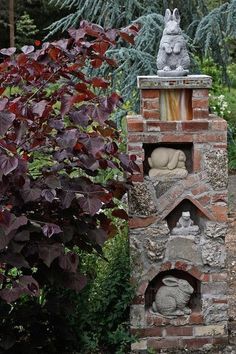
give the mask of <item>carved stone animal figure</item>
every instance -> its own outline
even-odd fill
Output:
[[[183,279],[179,279],[172,276],[167,276],[161,280],[165,286],[161,286],[157,292],[155,298],[155,300],[152,305],[152,310],[166,316],[178,316],[192,313],[191,310],[187,305],[194,290],[192,286],[187,281]]]
[[[173,10],[173,16],[168,8],[165,13],[165,26],[159,48],[157,59],[157,69],[165,71],[176,71],[183,72],[189,68],[190,64],[190,60],[186,46],[186,42],[183,36],[179,25],[180,21],[180,16],[177,8]]]
[[[163,147],[159,147],[159,148],[154,149],[151,155],[148,159],[149,166],[152,168],[165,170],[166,169],[172,170],[178,168],[185,168],[186,157],[183,151],[175,149]]]
[[[194,224],[194,223],[190,216],[190,212],[188,211],[184,211],[186,212],[182,212],[182,214],[179,220],[176,225],[176,227],[174,227],[171,233],[173,235],[178,235],[182,233],[184,235],[190,234],[197,235],[195,234],[199,233],[199,226],[195,225]]]

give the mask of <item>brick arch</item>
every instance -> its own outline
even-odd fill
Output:
[[[195,207],[199,209],[202,214],[208,219],[212,221],[216,221],[216,219],[214,215],[205,208],[196,200],[190,195],[187,195],[183,197],[178,199],[176,202],[171,204],[170,208],[168,208],[168,210],[163,213],[162,217],[165,218],[182,202],[185,200],[187,200],[191,202]]]
[[[187,273],[195,278],[200,281],[208,282],[209,280],[209,275],[208,273],[204,273],[197,267],[191,264],[192,263],[185,262],[181,260],[177,260],[172,262],[170,261],[165,262],[161,264],[161,266],[157,268],[151,267],[145,275],[145,280],[143,280],[139,283],[137,291],[137,295],[140,296],[145,296],[145,294],[150,283],[159,273],[170,270],[178,270],[183,271]]]

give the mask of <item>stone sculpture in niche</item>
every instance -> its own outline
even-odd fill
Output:
[[[185,166],[186,158],[185,153],[181,150],[163,147],[158,148],[154,149],[151,155],[148,159],[148,163],[151,168],[149,171],[149,177],[162,176],[185,177],[186,177],[188,173]]]
[[[183,279],[179,279],[172,276],[167,276],[161,280],[165,286],[161,286],[157,292],[152,306],[152,310],[166,316],[174,316],[187,315],[191,313],[191,309],[187,305],[194,290],[192,286],[187,281]]]
[[[179,25],[180,21],[180,17],[178,9],[174,9],[173,14],[171,12],[168,8],[165,13],[165,26],[160,44],[157,59],[158,76],[167,76],[172,77],[181,76],[185,76],[189,73],[188,69],[190,65],[190,60],[186,46],[186,43]]]
[[[199,228],[196,224],[195,226],[194,223],[190,216],[190,212],[188,211],[184,211],[186,212],[182,212],[182,215],[176,225],[176,227],[174,227],[171,233],[173,235],[195,235],[199,233]]]

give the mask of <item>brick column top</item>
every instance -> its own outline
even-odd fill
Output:
[[[148,76],[137,76],[137,84],[139,89],[175,89],[179,88],[192,89],[207,89],[211,88],[212,84],[212,78],[207,75],[190,75],[183,77],[170,77]]]

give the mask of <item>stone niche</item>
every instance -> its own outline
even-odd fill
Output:
[[[195,225],[199,226],[200,230],[202,229],[202,226],[206,217],[190,200],[186,199],[184,199],[167,215],[166,219],[168,226],[171,232],[174,228],[175,228],[183,212],[189,212],[191,218]]]
[[[183,151],[186,157],[186,160],[185,165],[188,173],[192,173],[193,169],[193,144],[191,143],[178,144],[174,143],[164,143],[160,144],[156,143],[158,144],[143,144],[143,147],[145,155],[145,159],[143,164],[144,170],[144,175],[148,175],[150,168],[148,161],[148,158],[150,158],[151,154],[154,150],[154,149],[163,147],[164,148],[169,148]]]
[[[154,299],[155,301],[155,296],[158,290],[162,285],[163,287],[162,279],[168,275],[173,276],[180,279],[184,279],[188,281],[189,284],[193,287],[194,291],[189,301],[188,305],[192,312],[200,312],[201,308],[201,286],[200,281],[188,273],[184,271],[176,269],[172,269],[170,270],[161,272],[157,275],[154,278],[149,284],[145,293],[145,309],[154,315],[156,314],[152,312],[152,306]]]

